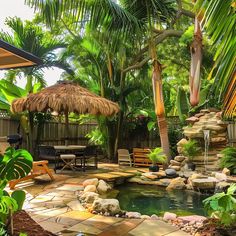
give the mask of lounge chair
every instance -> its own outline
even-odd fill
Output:
[[[132,166],[132,157],[131,159],[132,153],[130,154],[128,150],[126,149],[118,149],[118,164],[121,165],[122,163],[125,164],[130,164],[128,165]]]

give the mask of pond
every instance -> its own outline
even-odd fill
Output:
[[[131,184],[126,184],[115,187],[119,190],[119,194],[117,196],[118,201],[119,199],[121,210],[141,212],[141,214],[150,215],[154,214],[159,215],[163,215],[166,211],[175,213],[179,216],[190,215],[196,214],[206,216],[207,214],[204,209],[202,201],[210,195],[202,194],[197,192],[184,190],[167,191],[163,188],[156,186],[145,185]]]

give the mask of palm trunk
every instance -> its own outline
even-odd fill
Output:
[[[197,106],[199,102],[200,87],[201,85],[200,76],[200,72],[202,60],[202,34],[199,21],[198,20],[196,16],[195,18],[195,22],[194,39],[192,43],[190,48],[191,56],[191,64],[189,81],[190,91],[190,103],[192,107]]]
[[[168,132],[168,127],[167,122],[165,116],[165,112],[163,94],[162,82],[161,71],[161,67],[160,63],[156,60],[154,60],[153,67],[152,81],[153,87],[154,100],[155,108],[155,112],[157,117],[157,121],[159,129],[160,135],[161,145],[164,152],[168,158],[169,161],[171,159],[169,143]]]

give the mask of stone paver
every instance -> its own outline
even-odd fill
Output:
[[[128,233],[134,236],[149,236],[150,234],[150,232],[152,232],[152,236],[158,236],[169,235],[169,234],[174,232],[177,231],[177,228],[169,224],[159,220],[146,220],[143,222],[134,229]]]
[[[76,191],[80,191],[84,189],[83,186],[79,185],[71,184],[65,184],[62,186],[55,189],[60,190],[73,191],[71,192]]]
[[[95,227],[91,225],[86,225],[82,223],[78,223],[80,224],[77,224],[73,226],[70,228],[68,228],[68,230],[78,232],[76,233],[82,232],[80,233],[90,234],[99,235],[102,231]]]
[[[110,180],[123,179],[134,175],[139,170],[136,168],[120,168],[116,165],[112,164],[106,164],[107,169],[101,173],[101,170],[89,173],[88,172],[84,173],[80,176],[73,177],[68,175],[55,175],[56,180],[53,183],[49,182],[45,185],[37,183],[26,188],[31,194],[27,194],[27,199],[24,205],[25,209],[34,220],[47,230],[62,236],[76,236],[80,234],[87,236],[93,236],[97,235],[102,236],[174,236],[187,236],[188,234],[180,230],[169,224],[159,220],[129,219],[125,218],[107,217],[100,215],[95,215],[86,211],[82,205],[77,200],[77,191],[83,190],[83,186],[81,185],[85,179],[90,178],[97,177],[100,179]]]
[[[122,236],[126,234],[131,230],[138,226],[143,220],[144,219],[127,219],[122,221],[117,224],[114,225],[106,230],[105,230],[98,235],[100,236]]]

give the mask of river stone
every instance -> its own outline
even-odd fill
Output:
[[[176,214],[168,212],[165,212],[163,218],[163,220],[167,221],[171,220],[175,220],[177,216]]]
[[[173,169],[166,169],[165,172],[168,177],[175,177],[177,174],[175,170]]]
[[[174,159],[175,161],[180,162],[184,161],[185,159],[185,157],[183,156],[176,156]]]
[[[116,199],[103,199],[99,198],[93,202],[92,206],[92,210],[97,212],[104,213],[106,212],[110,214],[110,215],[114,215],[122,213],[119,205],[119,201]]]
[[[96,192],[97,190],[95,185],[87,185],[84,189],[85,194],[87,192]]]
[[[134,218],[138,219],[141,218],[141,214],[138,212],[126,212],[126,217],[130,218]]]
[[[90,178],[92,179],[88,179],[83,182],[83,186],[85,187],[89,185],[93,185],[97,186],[98,184],[98,179],[96,178]]]
[[[185,189],[186,188],[185,184],[184,180],[185,182],[185,179],[180,177],[176,177],[178,178],[172,179],[170,183],[166,189],[167,190],[181,189]]]
[[[176,219],[179,219],[186,223],[193,222],[193,221],[196,222],[202,222],[207,219],[206,217],[197,215],[192,215],[188,216],[181,216]]]
[[[99,194],[103,194],[107,192],[107,191],[111,189],[111,187],[103,180],[99,180],[98,187],[97,185],[97,190]]]
[[[99,198],[99,195],[97,193],[91,192],[87,192],[83,193],[83,194],[79,196],[79,199],[87,203],[92,203]]]

